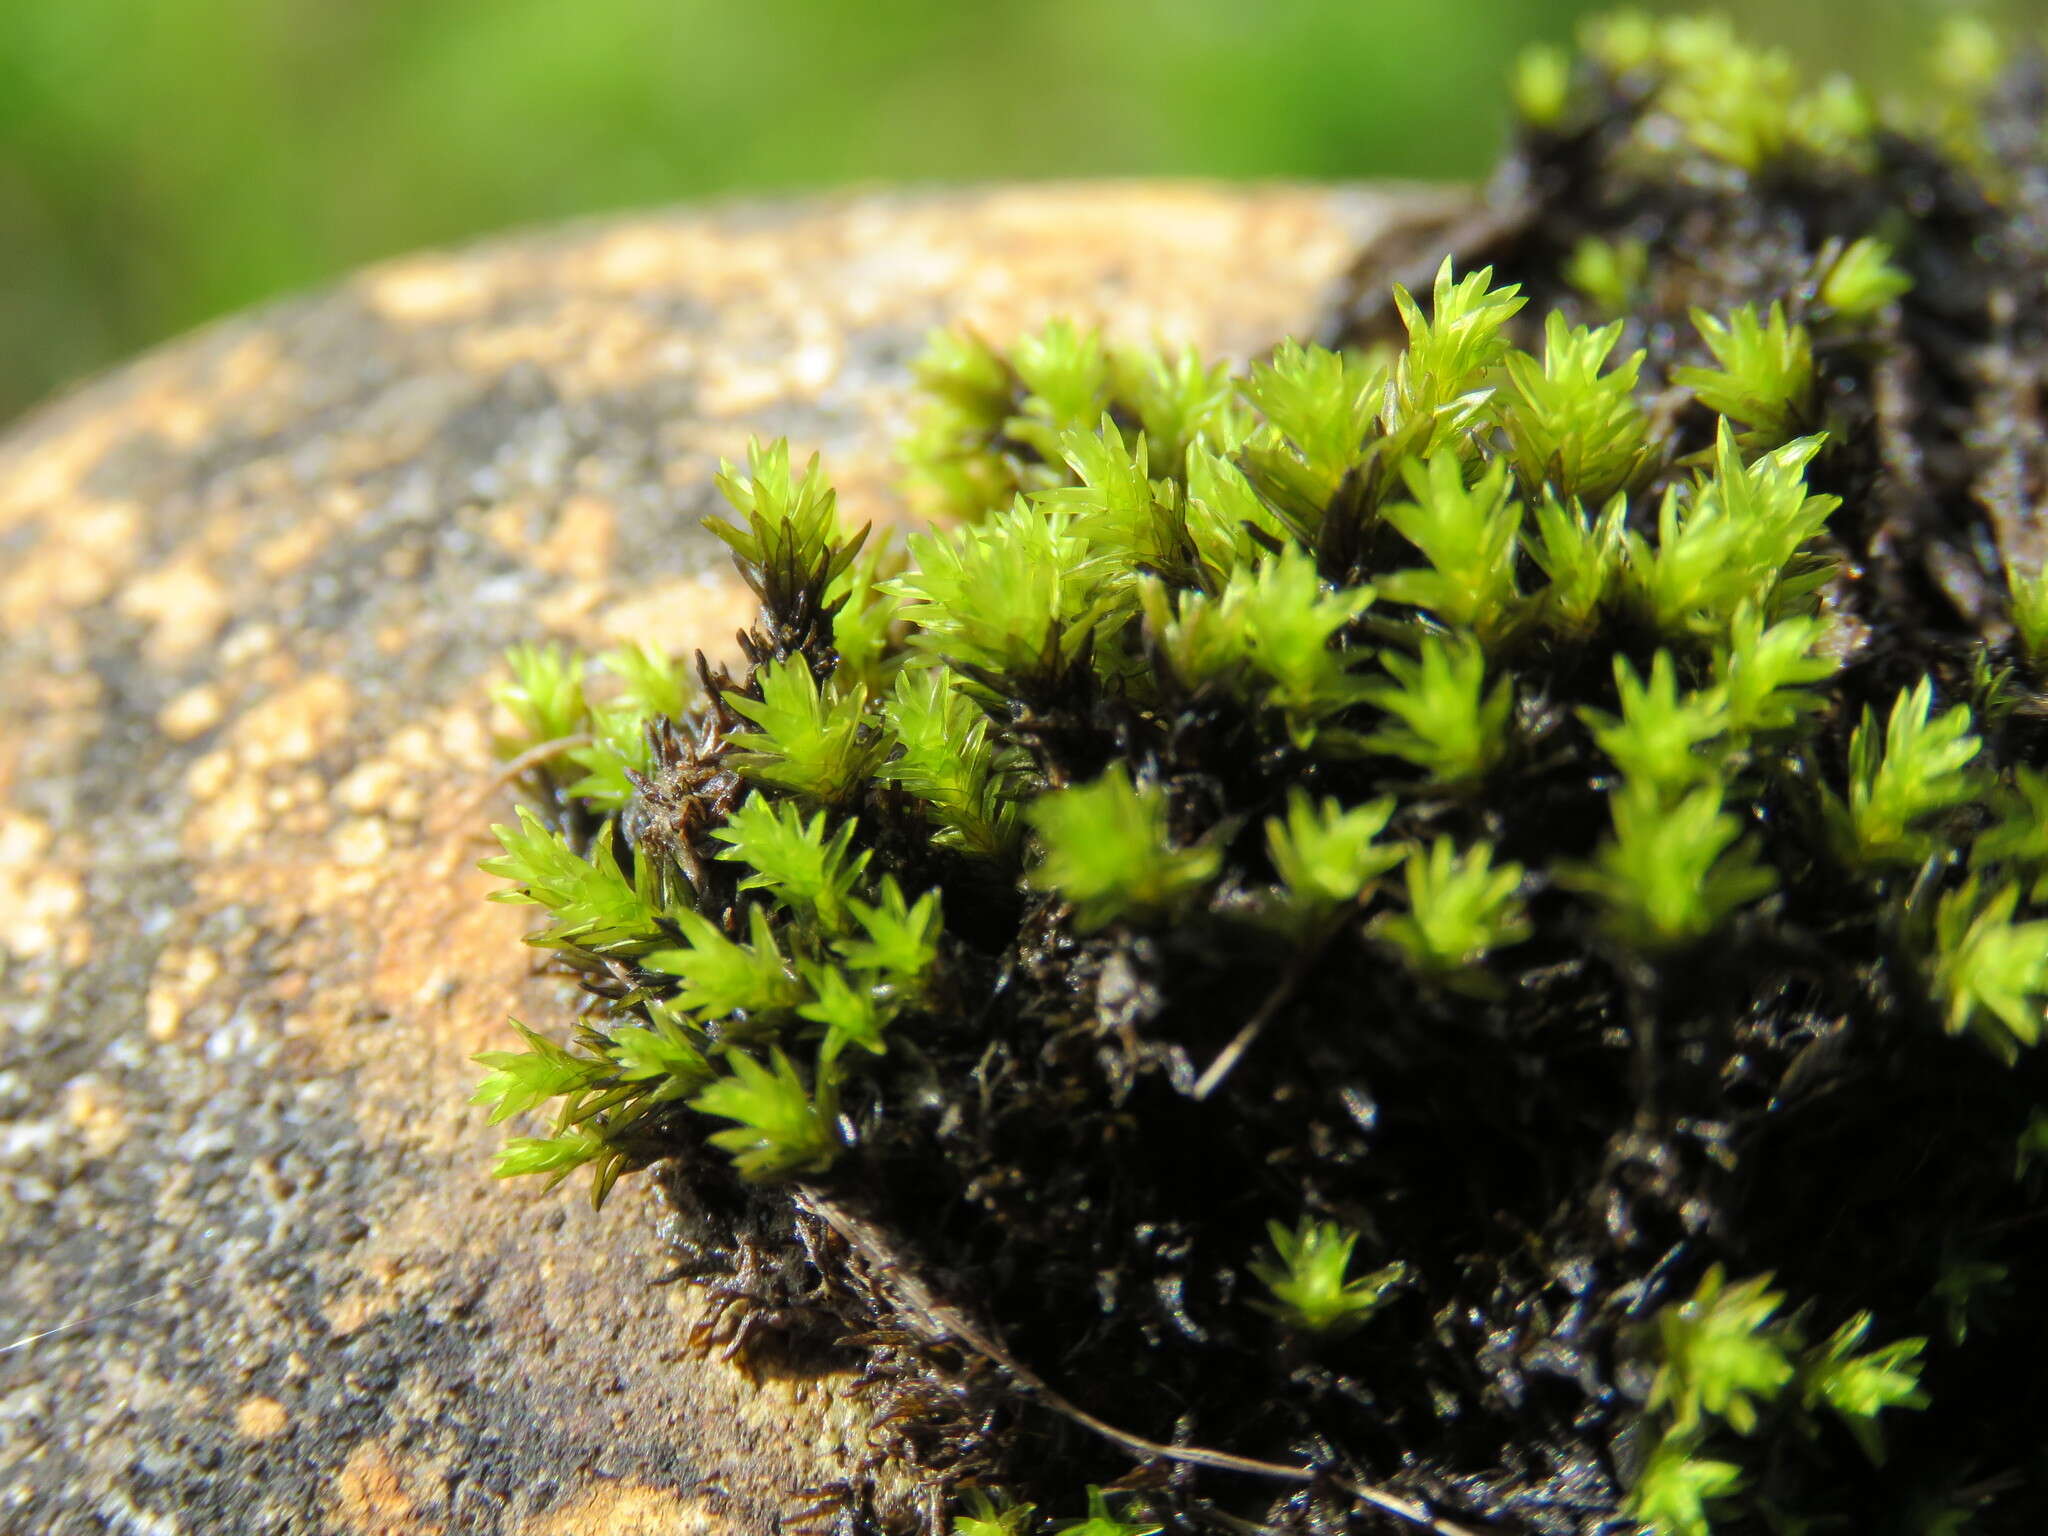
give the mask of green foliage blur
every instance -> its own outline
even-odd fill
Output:
[[[1506,115],[1502,80],[1524,43],[1566,38],[1587,0],[680,0],[0,0],[0,420],[70,379],[207,318],[397,251],[582,213],[720,195],[843,184],[1118,175],[1341,178],[1481,176],[1499,149]],[[1941,0],[1744,0],[1726,9],[1755,35],[1881,82],[1923,41]],[[2048,0],[2005,0],[1994,19],[2036,14]]]

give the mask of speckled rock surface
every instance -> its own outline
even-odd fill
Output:
[[[853,516],[897,516],[888,446],[902,423],[909,363],[930,327],[967,318],[998,339],[1058,313],[1243,354],[1303,326],[1360,241],[1442,199],[1400,192],[1138,185],[869,196],[634,218],[406,260],[173,344],[0,436],[0,1342],[90,1319],[0,1352],[0,1530],[43,1533],[751,1533],[819,1528],[805,1511],[862,1442],[862,1412],[834,1378],[755,1381],[687,1349],[691,1292],[648,1284],[665,1267],[651,1197],[634,1181],[598,1216],[572,1193],[492,1185],[483,1172],[498,1135],[463,1107],[474,1051],[502,1042],[508,1012],[559,1018],[564,997],[517,945],[526,910],[484,903],[484,825],[508,807],[491,789],[488,687],[508,641],[550,634],[593,645],[630,632],[721,650],[748,608],[697,519],[713,506],[712,470],[759,433],[823,451]]]

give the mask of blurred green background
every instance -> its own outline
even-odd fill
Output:
[[[1502,143],[1504,71],[1523,43],[1569,37],[1580,0],[699,0],[0,0],[0,420],[68,380],[209,317],[397,251],[566,215],[731,193],[869,182],[1134,174],[1333,178],[1481,176]],[[1895,80],[1927,37],[1942,0],[1741,0],[1723,8],[1756,37],[1784,42],[1816,64]],[[1974,8],[2006,21],[2038,16],[2047,0],[1996,0]]]

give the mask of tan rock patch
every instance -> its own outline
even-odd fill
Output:
[[[89,934],[81,920],[87,898],[80,874],[48,859],[54,839],[50,826],[39,818],[0,807],[0,946],[23,960],[51,956],[67,964],[82,963],[90,949]]]
[[[574,635],[586,627],[588,618],[605,600],[609,592],[608,584],[598,581],[575,581],[535,603],[533,613],[540,628],[549,632]]]
[[[496,300],[502,272],[496,265],[441,255],[428,255],[392,262],[365,274],[359,285],[370,307],[388,321],[400,324],[444,323],[473,316],[487,309]]]
[[[259,772],[280,765],[294,765],[308,761],[346,737],[353,695],[346,681],[333,674],[315,674],[260,703],[242,715],[232,731],[231,746],[245,769]]]
[[[39,516],[55,505],[73,511],[83,499],[77,495],[80,483],[127,429],[115,412],[97,412],[68,423],[65,429],[44,438],[0,475],[0,527],[10,527]]]
[[[644,589],[627,600],[608,606],[594,618],[595,638],[610,645],[636,640],[671,654],[685,654],[701,645],[714,659],[736,655],[734,634],[752,624],[758,613],[758,599],[737,577],[727,572],[709,573]]]
[[[156,716],[157,727],[168,738],[177,742],[191,741],[211,730],[219,724],[226,710],[221,689],[210,683],[204,683],[184,691],[167,702]]]
[[[406,1487],[412,1469],[395,1459],[381,1441],[365,1440],[352,1449],[333,1486],[333,1514],[338,1524],[360,1536],[440,1536],[444,1528],[438,1523],[414,1518],[419,1501]]]
[[[325,547],[332,533],[323,520],[305,516],[280,533],[262,542],[252,553],[251,564],[265,577],[276,579],[289,574],[305,565]]]
[[[353,817],[339,825],[330,840],[330,846],[337,861],[351,867],[375,866],[387,857],[392,845],[388,822],[376,817]]]
[[[10,568],[0,587],[0,628],[21,633],[56,612],[91,606],[107,599],[136,563],[142,510],[132,502],[88,502],[74,511],[64,524],[61,536],[47,536],[33,544]]]
[[[145,1000],[145,1030],[151,1038],[160,1042],[175,1038],[187,1015],[224,972],[220,953],[207,947],[168,948],[159,956]]]
[[[237,1432],[245,1439],[256,1442],[271,1440],[285,1433],[289,1427],[289,1416],[283,1404],[269,1396],[255,1395],[243,1400],[237,1407],[235,1415]]]
[[[128,1122],[120,1092],[102,1079],[89,1075],[75,1079],[66,1087],[63,1105],[66,1120],[78,1135],[87,1155],[93,1158],[103,1157],[124,1141],[128,1133]]]
[[[187,555],[164,567],[131,581],[118,598],[121,611],[152,625],[144,646],[146,656],[155,666],[174,667],[191,658],[214,640],[226,623],[234,607],[228,588],[196,555]]]
[[[360,764],[339,781],[333,792],[334,800],[344,808],[359,815],[386,814],[408,819],[416,816],[420,797],[415,780],[416,772],[390,756],[377,756]]]
[[[600,1484],[520,1523],[516,1536],[722,1536],[733,1528],[726,1522],[714,1519],[698,1501],[687,1499],[675,1491],[638,1483]]]
[[[569,497],[557,512],[552,530],[531,552],[535,565],[550,574],[587,581],[602,580],[608,576],[614,561],[617,538],[617,512],[609,501],[585,492]]]
[[[484,531],[500,549],[520,560],[529,558],[537,537],[531,529],[540,511],[537,503],[529,498],[513,498],[492,507],[482,518]]]

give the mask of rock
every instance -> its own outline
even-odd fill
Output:
[[[25,1531],[462,1533],[757,1532],[819,1528],[810,1511],[863,1447],[863,1410],[838,1378],[755,1380],[687,1348],[692,1292],[650,1284],[666,1266],[646,1181],[630,1181],[600,1216],[571,1191],[495,1185],[485,1172],[499,1134],[464,1106],[477,1050],[505,1043],[508,1013],[558,1021],[567,999],[517,943],[527,912],[485,902],[486,823],[510,812],[493,780],[487,691],[509,641],[555,635],[591,646],[631,633],[723,650],[750,605],[697,518],[713,508],[712,471],[757,433],[821,451],[855,518],[897,516],[890,445],[903,423],[909,364],[930,328],[964,318],[999,340],[1057,313],[1243,355],[1312,322],[1321,293],[1363,241],[1445,200],[1408,191],[1102,185],[953,194],[871,195],[626,219],[400,261],[180,341],[42,411],[0,441],[0,1345],[0,1526]]]

